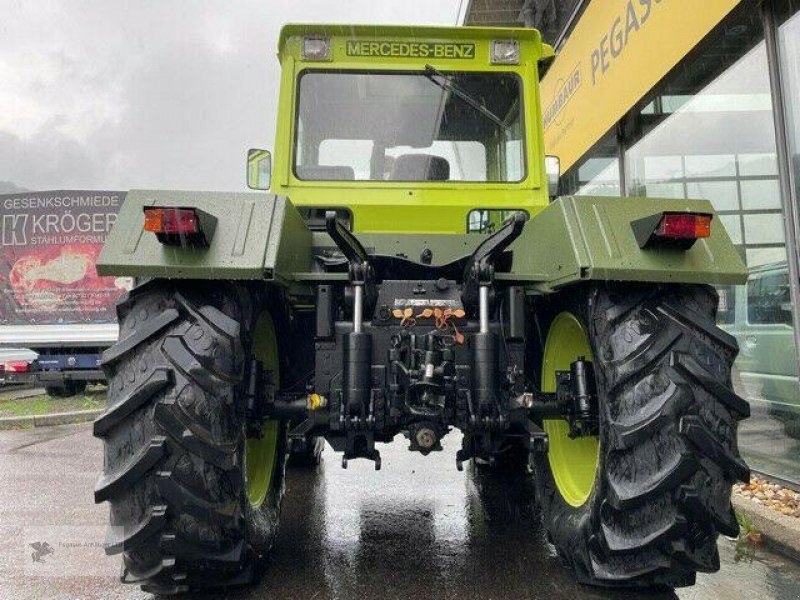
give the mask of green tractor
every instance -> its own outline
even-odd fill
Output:
[[[411,450],[427,456],[454,427],[461,432],[454,468],[468,461],[534,478],[548,539],[581,582],[601,586],[683,586],[720,567],[716,537],[739,532],[730,501],[732,483],[750,479],[737,447],[737,425],[750,408],[731,388],[731,367],[738,350],[735,339],[715,325],[718,298],[712,284],[743,284],[747,271],[708,201],[557,196],[558,166],[544,152],[538,79],[553,55],[536,30],[289,24],[280,35],[281,78],[274,166],[269,151],[251,150],[247,170],[249,187],[273,193],[130,191],[97,266],[101,275],[134,276],[140,283],[118,306],[120,341],[103,355],[110,403],[93,428],[105,444],[105,469],[94,498],[111,503],[107,552],[123,554],[123,580],[163,594],[249,583],[261,576],[278,527],[287,457],[316,462],[323,438],[347,462],[362,458],[381,468],[379,446],[403,432]]]

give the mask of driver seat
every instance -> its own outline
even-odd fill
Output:
[[[420,153],[402,155],[396,158],[390,175],[389,180],[398,181],[445,181],[449,180],[450,174],[450,166],[448,161],[441,157],[433,155]]]

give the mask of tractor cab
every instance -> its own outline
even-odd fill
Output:
[[[282,73],[274,168],[269,168],[270,155],[264,150],[250,150],[247,182],[253,188],[288,196],[313,224],[325,210],[334,209],[358,232],[418,232],[461,233],[491,229],[512,209],[530,212],[547,205],[548,197],[538,99],[538,77],[541,60],[552,56],[552,50],[541,42],[538,31],[527,29],[435,28],[293,25],[283,28],[279,49]]]

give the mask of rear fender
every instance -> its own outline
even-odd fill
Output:
[[[510,273],[498,273],[496,278],[528,283],[533,290],[546,293],[567,285],[589,280],[630,281],[699,284],[743,284],[747,277],[747,268],[709,201],[701,200],[587,197],[561,197],[531,218],[522,234],[511,247],[513,251],[513,265]],[[670,248],[640,248],[631,225],[633,221],[654,215],[666,211],[689,211],[713,214],[710,237],[699,240],[688,250]]]
[[[312,267],[311,234],[299,213],[287,198],[270,194],[135,190],[128,193],[117,220],[109,235],[97,265],[98,273],[103,276],[116,276],[238,280],[266,280],[288,285],[295,281],[295,273],[310,271]],[[149,206],[178,207],[195,207],[216,218],[217,223],[209,246],[205,248],[168,246],[161,244],[154,234],[144,231],[144,208]]]

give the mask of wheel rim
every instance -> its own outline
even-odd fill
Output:
[[[244,457],[246,492],[250,505],[257,507],[264,503],[272,487],[273,476],[276,469],[280,426],[278,421],[273,420],[264,422],[261,428],[260,436],[246,437]],[[269,313],[264,312],[258,320],[254,332],[253,356],[260,361],[265,369],[272,372],[274,386],[279,387],[278,353],[274,325]]]
[[[565,419],[548,419],[543,421],[543,427],[549,438],[548,459],[556,486],[563,499],[572,507],[579,507],[587,501],[593,490],[599,463],[599,440],[597,436],[569,439],[569,425]],[[542,391],[551,393],[556,391],[556,371],[569,371],[570,364],[582,355],[591,360],[592,356],[588,335],[575,316],[567,312],[562,312],[554,320],[549,329],[545,346],[542,368]]]
[[[261,438],[247,438],[245,453],[245,466],[247,486],[247,494],[250,504],[254,506],[260,506],[265,500],[271,488],[272,478],[275,468],[279,427],[277,421],[266,421],[261,430]]]

